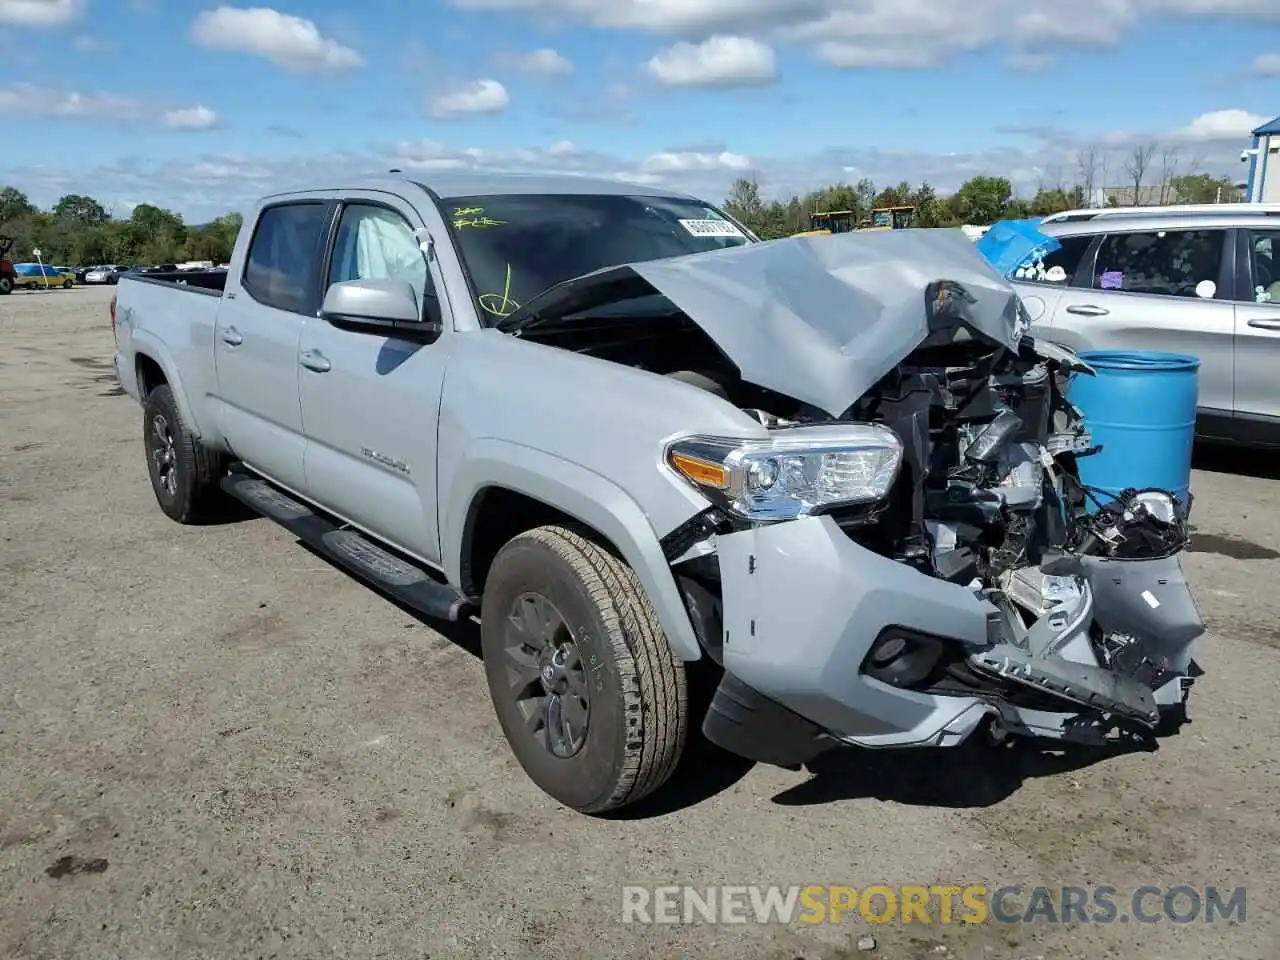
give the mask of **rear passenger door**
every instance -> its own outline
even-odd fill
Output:
[[[1199,406],[1202,413],[1229,415],[1234,401],[1234,307],[1231,300],[1234,277],[1226,228],[1149,230],[1117,231],[1103,236],[1098,245],[1088,285],[1065,289],[1053,319],[1053,339],[1077,349],[1156,350],[1199,357]]]
[[[1238,262],[1241,284],[1235,311],[1236,319],[1235,361],[1236,365],[1235,402],[1235,430],[1245,438],[1280,440],[1280,230],[1241,229]]]
[[[306,317],[314,316],[319,306],[318,264],[323,251],[322,242],[331,207],[326,193],[263,206],[256,220],[239,275],[229,274],[214,333],[214,350],[220,418],[225,435],[238,458],[295,492],[306,494],[302,421],[299,397],[299,342]]]

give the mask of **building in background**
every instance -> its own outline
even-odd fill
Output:
[[[1249,163],[1246,200],[1250,202],[1280,202],[1280,117],[1252,131],[1252,145],[1241,153],[1241,159]]]

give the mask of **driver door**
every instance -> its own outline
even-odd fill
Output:
[[[413,342],[382,331],[370,332],[337,327],[315,316],[306,319],[299,348],[301,410],[306,437],[305,470],[310,496],[323,507],[408,554],[435,566],[440,562],[436,470],[439,407],[453,330],[446,297],[435,298],[439,278],[412,233],[427,224],[412,205],[388,194],[371,192],[346,195],[341,202],[322,289],[346,279],[409,279],[424,310],[434,297],[445,331],[432,343]]]

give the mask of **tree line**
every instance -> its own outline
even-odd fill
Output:
[[[1109,206],[1129,206],[1229,202],[1243,199],[1229,178],[1200,173],[1198,159],[1185,159],[1176,147],[1162,148],[1152,141],[1136,145],[1112,174],[1113,157],[1093,146],[1078,152],[1070,175],[1061,167],[1047,172],[1032,198],[1017,197],[1009,178],[979,175],[964,183],[954,194],[942,196],[927,182],[914,186],[906,181],[880,190],[870,179],[830,185],[784,200],[764,201],[756,178],[740,178],[734,183],[724,209],[765,240],[781,237],[810,229],[812,213],[850,211],[855,223],[870,221],[875,208],[914,206],[916,227],[953,227],[965,224],[987,225],[999,220],[1039,216],[1093,205],[1101,192]]]
[[[784,200],[764,201],[756,178],[739,178],[732,187],[724,208],[765,240],[810,230],[810,215],[819,212],[851,211],[855,222],[870,221],[874,208],[913,205],[917,227],[947,227],[965,224],[986,225],[1002,219],[1038,216],[1090,205],[1102,189],[1110,206],[1225,202],[1241,199],[1229,179],[1199,172],[1199,161],[1184,162],[1176,148],[1161,149],[1156,143],[1137,144],[1111,177],[1111,155],[1092,147],[1079,151],[1070,176],[1061,168],[1048,172],[1032,198],[1017,197],[1009,178],[976,175],[951,195],[941,196],[928,182],[879,188],[868,179],[830,185]],[[150,204],[137,205],[127,218],[118,218],[91,196],[66,194],[49,210],[38,209],[20,189],[0,186],[0,234],[14,239],[12,260],[34,259],[32,249],[40,248],[44,262],[70,266],[99,263],[150,264],[203,260],[226,262],[230,258],[243,218],[231,212],[199,226],[187,226],[178,213]],[[1106,186],[1118,179],[1120,188]]]
[[[229,260],[243,219],[239,213],[229,213],[200,226],[186,225],[180,214],[151,204],[141,204],[133,208],[128,218],[118,218],[91,196],[75,194],[64,195],[50,210],[40,210],[15,186],[0,187],[0,234],[14,241],[9,257],[15,261],[35,261],[34,250],[39,249],[44,263],[66,266],[107,263],[129,265],[146,265],[201,260],[209,260],[220,263]]]

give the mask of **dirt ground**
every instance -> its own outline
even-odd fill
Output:
[[[143,468],[140,411],[114,384],[106,288],[0,297],[0,956],[8,958],[455,957],[748,958],[1122,958],[1274,960],[1280,948],[1272,897],[1280,877],[1276,733],[1280,728],[1280,488],[1261,455],[1216,456],[1194,475],[1198,540],[1184,561],[1212,634],[1203,642],[1189,725],[1155,752],[1096,758],[986,748],[910,753],[843,752],[813,775],[742,765],[695,745],[673,791],[626,817],[594,820],[557,807],[527,781],[509,754],[489,704],[473,624],[441,634],[309,553],[267,519],[188,529],[168,521],[157,508]],[[964,925],[624,925],[620,920],[623,884],[1110,884],[1124,893],[1146,884],[1249,889],[1246,918],[1210,924]]]

